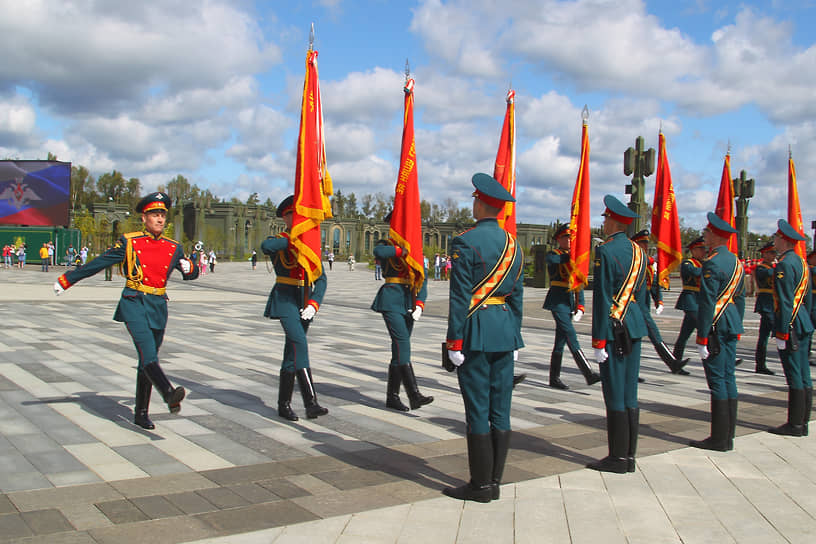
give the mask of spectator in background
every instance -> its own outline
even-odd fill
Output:
[[[445,278],[447,281],[450,277],[452,266],[452,260],[450,256],[447,256],[445,266]]]
[[[76,258],[76,252],[75,248],[73,248],[72,244],[69,244],[69,246],[66,252],[67,261],[66,265],[69,269],[74,263]]]
[[[332,270],[333,263],[335,259],[335,256],[333,252],[329,252],[328,257],[329,269]]]
[[[49,255],[48,244],[44,242],[42,247],[39,251],[39,255],[41,260],[41,272],[48,272],[48,268],[50,259]]]
[[[252,250],[251,259],[250,257],[251,262],[252,270],[255,270],[257,265],[257,254],[256,250]]]
[[[81,265],[85,265],[87,261],[88,249],[86,246],[83,246],[80,250],[79,256],[80,254]]]
[[[209,262],[210,272],[214,274],[214,269],[217,261],[216,254],[214,250],[209,251]]]
[[[441,275],[442,259],[439,253],[436,253],[434,259],[434,280],[440,280]]]
[[[18,266],[22,269],[24,268],[26,259],[26,245],[22,244],[17,250]]]

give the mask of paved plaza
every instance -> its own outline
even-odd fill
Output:
[[[124,326],[111,320],[124,281],[106,282],[100,273],[55,298],[51,286],[63,267],[42,274],[38,266],[0,271],[0,543],[288,543],[292,542],[437,543],[580,543],[815,542],[816,530],[816,437],[786,438],[763,431],[786,420],[786,390],[777,356],[769,356],[773,377],[753,373],[753,353],[759,323],[750,298],[738,355],[747,361],[737,368],[740,404],[735,452],[719,453],[687,448],[688,439],[708,436],[709,395],[692,338],[690,376],[671,375],[647,340],[643,347],[638,471],[624,476],[584,470],[584,464],[607,454],[601,385],[587,386],[567,355],[562,373],[568,392],[546,386],[555,326],[542,306],[546,289],[525,289],[524,348],[515,371],[529,376],[513,393],[513,434],[501,499],[487,504],[465,503],[441,496],[442,487],[461,484],[468,476],[463,409],[455,374],[446,373],[439,363],[447,316],[447,282],[430,282],[426,310],[414,330],[413,361],[421,391],[436,401],[416,411],[402,413],[384,408],[389,343],[382,317],[368,309],[380,284],[363,264],[336,263],[328,275],[328,294],[309,332],[311,364],[319,400],[331,413],[314,420],[285,421],[277,416],[277,387],[283,337],[279,323],[261,317],[274,277],[261,259],[255,272],[248,263],[218,263],[215,273],[187,283],[175,274],[169,286],[170,318],[160,358],[169,378],[189,391],[180,414],[171,416],[155,391],[150,412],[157,429],[148,431],[132,425],[136,354]],[[669,346],[674,342],[683,314],[673,308],[677,290],[666,293],[667,311],[655,318]],[[584,349],[590,354],[590,313],[576,326]],[[297,390],[291,405],[301,417],[304,412]]]

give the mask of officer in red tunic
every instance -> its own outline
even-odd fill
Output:
[[[156,428],[148,415],[152,385],[160,392],[171,413],[178,413],[185,394],[184,387],[173,387],[159,365],[158,354],[164,335],[168,316],[166,289],[167,280],[174,269],[180,270],[184,280],[197,279],[199,272],[197,265],[185,257],[181,244],[163,236],[170,199],[164,192],[154,192],[143,198],[136,207],[144,224],[144,230],[125,234],[112,247],[85,265],[65,273],[54,284],[55,295],[59,295],[75,283],[115,264],[121,263],[126,283],[113,319],[117,321],[124,322],[132,338],[139,356],[134,413],[134,423],[145,429]]]

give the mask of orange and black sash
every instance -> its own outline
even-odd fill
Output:
[[[518,253],[518,246],[514,237],[506,232],[506,237],[505,246],[501,256],[494,267],[472,290],[472,295],[469,309],[467,317],[469,318],[472,314],[484,304],[489,303],[488,301],[510,271]],[[518,275],[521,275],[522,267],[519,267]]]
[[[731,277],[728,283],[718,296],[714,308],[714,315],[712,325],[715,325],[724,312],[728,304],[732,302],[738,286],[744,275],[744,269],[742,263],[738,260],[737,260]]]
[[[804,300],[804,295],[808,285],[808,281],[809,271],[806,262],[797,254],[796,256],[799,258],[802,264],[802,268],[803,272],[796,289],[794,293],[793,310],[791,316],[791,320],[789,325],[793,323],[797,314],[801,307]]]
[[[630,302],[633,298],[635,287],[644,259],[644,253],[638,245],[630,241],[632,248],[632,257],[629,271],[618,293],[613,297],[612,306],[610,312],[610,317],[617,320],[622,321],[624,318]]]

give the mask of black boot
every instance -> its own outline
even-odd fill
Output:
[[[727,447],[727,451],[731,451],[734,447],[734,442],[737,419],[738,401],[737,397],[732,399],[728,399],[729,417],[729,429]]]
[[[592,385],[600,381],[601,379],[600,375],[592,370],[588,361],[585,355],[581,349],[571,353],[579,369],[586,381],[587,385]]]
[[[675,358],[673,354],[669,349],[665,342],[655,343],[654,345],[657,352],[663,361],[669,368],[673,374],[684,375],[688,375],[688,372],[682,368],[687,364],[689,359],[681,360]]]
[[[626,409],[629,427],[629,439],[627,461],[627,472],[635,472],[635,456],[637,448],[639,424],[639,408],[628,408]]]
[[[562,390],[567,390],[568,386],[561,381],[560,376],[560,371],[561,371],[563,352],[552,352],[550,364],[549,377],[549,385],[554,388]]]
[[[184,387],[173,387],[159,365],[157,361],[144,366],[143,371],[153,385],[160,393],[168,406],[170,413],[178,413],[181,408],[180,403],[184,398],[186,393]]]
[[[410,408],[414,410],[419,408],[424,405],[430,404],[435,399],[431,396],[424,396],[419,392],[414,372],[410,362],[404,365],[398,365],[402,376],[403,385],[409,399]]]
[[[389,365],[388,370],[387,392],[386,401],[386,407],[405,412],[410,409],[402,403],[399,397],[399,393],[401,378],[401,373],[396,365]]]
[[[525,373],[523,373],[519,375],[514,375],[513,380],[513,388],[514,388],[519,384],[525,380],[527,376]]]
[[[280,372],[278,406],[278,415],[281,417],[290,421],[298,421],[299,418],[291,408],[291,400],[294,388],[295,376],[295,371],[281,370]]]
[[[767,347],[757,347],[755,353],[755,360],[756,364],[755,369],[755,373],[758,373],[768,375],[774,375],[775,373],[767,368],[766,363],[766,357]]]
[[[310,368],[304,368],[296,371],[296,375],[306,411],[307,418],[312,419],[328,414],[328,409],[321,407],[318,403],[315,392]]]
[[[679,341],[675,343],[673,350],[673,356],[675,360],[682,360],[683,355],[685,347],[685,342],[679,342]]]
[[[703,440],[699,441],[693,440],[688,443],[692,446],[703,449],[718,451],[727,451],[730,422],[728,399],[711,399],[711,432],[710,436]]]
[[[467,440],[468,458],[471,478],[469,482],[457,488],[448,487],[442,490],[444,494],[455,499],[468,500],[484,503],[490,502],[493,495],[492,475],[494,464],[492,437],[490,433],[483,434],[467,434]]]
[[[148,416],[148,412],[152,388],[152,383],[141,369],[137,373],[137,379],[135,400],[134,413],[134,423],[142,428],[150,430],[155,429],[155,426]]]
[[[500,497],[500,487],[504,470],[507,454],[508,454],[511,431],[509,430],[502,431],[494,428],[491,432],[494,459],[492,473],[492,500],[498,500]]]
[[[626,411],[615,411],[607,410],[607,431],[609,455],[602,459],[587,464],[587,468],[600,471],[617,473],[622,474],[628,472],[628,461],[627,457],[630,439],[629,432],[629,421]]]
[[[805,410],[805,389],[799,389],[789,388],[788,397],[788,419],[786,423],[778,427],[768,429],[768,431],[774,434],[798,437],[803,436],[803,425]]]

